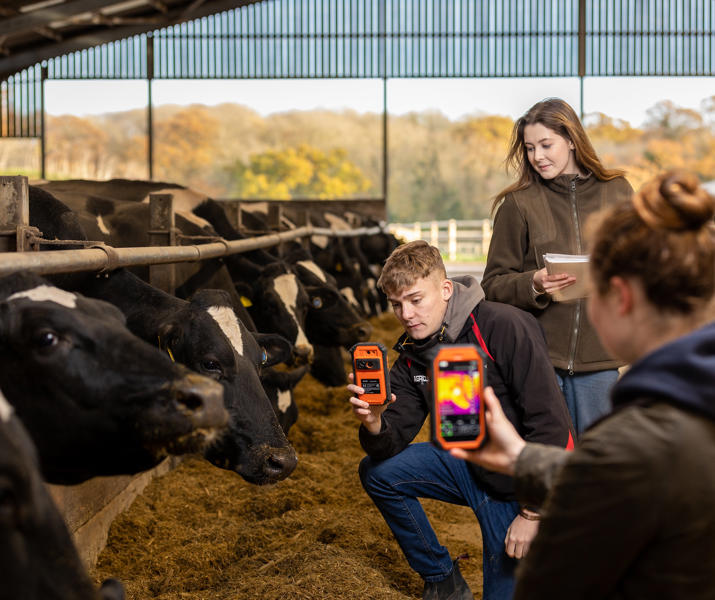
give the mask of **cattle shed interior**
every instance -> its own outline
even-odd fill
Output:
[[[148,140],[147,171],[151,180],[153,173],[153,128],[151,82],[157,79],[272,79],[319,78],[375,79],[383,81],[382,141],[382,187],[379,197],[370,199],[370,217],[383,217],[389,176],[387,82],[391,78],[519,77],[579,77],[583,104],[583,80],[588,77],[623,76],[715,76],[715,6],[711,0],[610,0],[484,0],[226,0],[6,0],[0,4],[0,138],[32,138],[40,140],[41,168],[45,176],[45,81],[68,79],[147,80],[148,86],[146,127]],[[100,552],[112,521],[153,477],[150,473],[134,478],[97,482],[82,490],[54,489],[54,494],[74,532],[84,559],[91,565]],[[170,469],[167,463],[155,472],[162,473]]]

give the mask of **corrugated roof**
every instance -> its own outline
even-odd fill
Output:
[[[0,4],[0,80],[47,59],[187,21],[254,3],[260,0],[6,0]]]

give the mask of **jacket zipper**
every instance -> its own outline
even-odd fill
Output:
[[[580,317],[582,301],[578,300],[575,309],[573,322],[572,339],[569,355],[568,370],[569,376],[574,374],[573,368],[575,360],[575,355],[580,322]],[[582,254],[582,248],[580,232],[580,227],[577,208],[576,197],[576,181],[574,177],[570,184],[570,196],[573,214],[573,221],[575,228],[577,250],[577,254]]]

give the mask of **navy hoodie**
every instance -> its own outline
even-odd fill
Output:
[[[614,412],[631,405],[661,401],[698,413],[715,421],[715,320],[708,325],[668,343],[639,360],[625,373],[614,387],[612,393]]]

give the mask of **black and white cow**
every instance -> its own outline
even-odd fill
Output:
[[[230,415],[229,430],[204,453],[205,457],[219,467],[236,471],[247,481],[258,484],[272,483],[288,476],[297,464],[296,454],[283,433],[259,380],[260,367],[282,362],[290,354],[290,346],[282,336],[249,332],[237,317],[227,293],[221,290],[201,290],[188,301],[182,300],[158,290],[127,271],[120,269],[107,275],[89,280],[82,290],[88,295],[106,300],[117,306],[125,314],[128,328],[140,337],[161,347],[178,362],[203,375],[213,378],[223,385],[225,403]]]
[[[138,472],[155,466],[167,455],[201,451],[222,434],[229,418],[223,404],[223,390],[213,381],[172,362],[165,354],[135,336],[126,328],[123,315],[113,305],[56,288],[38,276],[17,273],[0,279],[0,386],[35,440],[45,478],[52,483],[74,484],[94,476]]]
[[[1,571],[0,600],[124,600],[123,588],[117,580],[106,580],[98,594],[94,588],[72,541],[64,521],[51,498],[39,471],[36,452],[30,437],[12,407],[0,391],[0,559]]]

